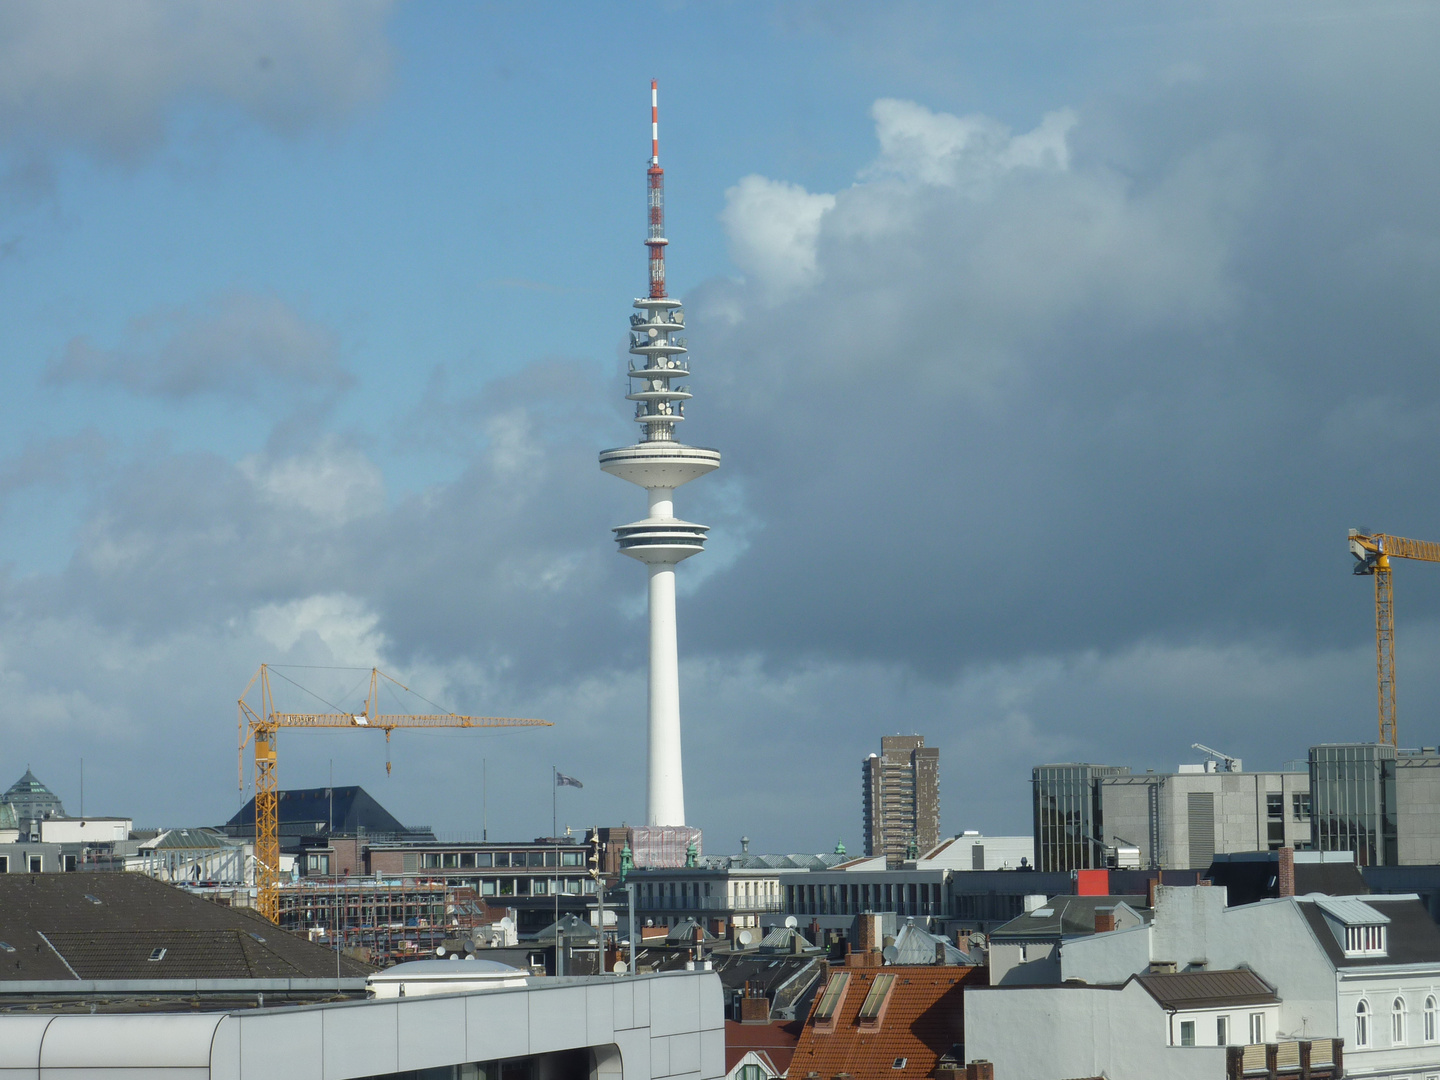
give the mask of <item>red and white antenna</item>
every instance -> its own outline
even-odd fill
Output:
[[[665,280],[664,249],[668,242],[664,236],[664,175],[658,159],[658,84],[652,79],[652,152],[647,174],[648,182],[648,224],[646,244],[649,250],[650,298],[662,298],[666,297]]]

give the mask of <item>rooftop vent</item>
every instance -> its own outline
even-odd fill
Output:
[[[167,949],[163,947],[157,947],[151,951],[148,960],[151,962],[162,960],[166,954]]]
[[[900,1070],[905,1068],[908,1060],[906,1057],[896,1057],[892,1063],[892,1069]]]
[[[102,904],[102,900],[91,894],[85,894],[84,899],[89,902],[96,905]]]
[[[10,945],[8,942],[0,941],[0,950],[8,953],[12,953],[16,951],[14,946]]]

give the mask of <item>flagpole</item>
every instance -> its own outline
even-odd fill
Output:
[[[558,835],[558,825],[557,800],[558,780],[556,767],[552,764],[552,837]]]

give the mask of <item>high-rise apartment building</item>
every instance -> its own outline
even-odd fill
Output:
[[[1440,748],[1398,749],[1386,744],[1324,744],[1310,748],[1309,761],[1313,808],[1313,843],[1320,851],[1352,851],[1361,866],[1430,865],[1440,862]]]
[[[883,736],[881,753],[868,755],[862,766],[865,845],[866,856],[884,856],[892,862],[922,855],[936,846],[939,840],[938,748],[925,746],[923,736]]]

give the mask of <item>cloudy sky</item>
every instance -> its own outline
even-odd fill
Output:
[[[1440,71],[1432,61],[1440,14],[1432,4],[752,4],[550,5],[45,2],[0,6],[0,564],[0,783],[31,767],[78,812],[83,757],[86,809],[156,825],[219,822],[237,809],[235,699],[262,660],[336,705],[357,706],[354,666],[377,665],[449,709],[552,720],[541,732],[397,734],[388,780],[383,741],[366,733],[283,734],[281,786],[361,783],[407,822],[476,833],[525,838],[549,832],[551,764],[586,783],[560,792],[562,826],[643,819],[644,570],[615,553],[608,529],[642,515],[644,494],[597,471],[596,451],[632,440],[622,375],[629,303],[646,282],[642,211],[650,78],[660,79],[671,291],[687,301],[694,374],[685,438],[724,451],[722,471],[679,492],[678,513],[713,527],[710,550],[681,567],[680,619],[688,810],[710,849],[821,850],[860,843],[859,763],[884,733],[917,731],[942,748],[943,829],[1029,832],[1029,767],[1060,759],[1171,769],[1197,740],[1274,769],[1318,743],[1375,737],[1372,588],[1349,574],[1348,526],[1439,539]],[[1396,571],[1401,744],[1440,743],[1440,568],[1412,563]],[[283,707],[320,707],[283,682]]]

